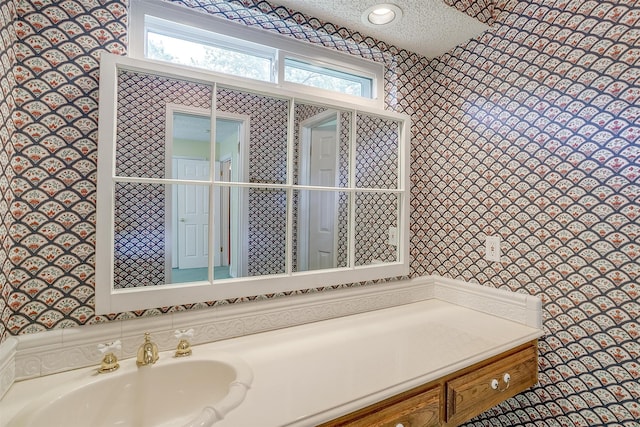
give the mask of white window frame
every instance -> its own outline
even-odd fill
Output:
[[[133,58],[145,59],[145,15],[215,33],[235,47],[242,46],[246,53],[262,56],[275,51],[275,60],[272,85],[281,88],[318,96],[328,96],[336,100],[370,106],[376,108],[384,108],[384,68],[383,64],[284,36],[260,29],[254,28],[212,15],[191,10],[186,7],[153,0],[131,0],[129,35],[129,56]],[[284,81],[284,58],[306,62],[310,64],[364,77],[372,80],[371,97],[357,96],[295,83]],[[205,71],[228,77],[230,75],[209,71]],[[235,77],[241,80],[252,80],[239,77]]]
[[[330,99],[275,88],[271,85],[252,80],[237,84],[239,80],[155,61],[142,60],[104,53],[101,58],[100,68],[98,170],[96,246],[96,315],[145,309],[276,293],[408,275],[410,270],[409,261],[409,222],[410,116],[351,103],[347,104]],[[350,187],[327,188],[331,191],[393,193],[398,194],[397,241],[397,258],[395,262],[361,265],[354,265],[354,243],[350,237],[350,266],[331,269],[297,272],[292,270],[293,243],[290,238],[293,230],[293,211],[290,207],[293,191],[306,189],[321,190],[325,188],[294,184],[293,162],[294,156],[293,108],[290,112],[287,147],[287,183],[281,184],[233,183],[239,187],[258,187],[286,190],[288,195],[287,222],[287,271],[281,274],[212,281],[118,289],[114,288],[114,217],[115,188],[116,182],[130,182],[180,184],[181,180],[120,177],[116,176],[117,82],[118,71],[123,69],[149,73],[177,79],[185,79],[211,85],[252,92],[289,100],[294,106],[296,102],[309,103],[352,113],[354,117],[350,137]],[[355,188],[355,119],[360,112],[398,121],[398,187],[391,189]],[[197,185],[205,185],[213,188],[217,185],[213,172],[209,181],[188,182]],[[355,235],[355,223],[351,218],[349,236]],[[353,219],[355,206],[352,202],[350,215]],[[212,109],[212,123],[215,123],[216,112]]]

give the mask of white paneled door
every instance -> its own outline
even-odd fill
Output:
[[[179,185],[177,191],[178,229],[178,268],[182,269],[191,268],[200,268],[208,266],[209,247],[209,187],[204,185]],[[205,160],[177,159],[177,178],[189,180],[208,180],[209,174],[209,162]]]
[[[335,267],[335,229],[337,210],[336,192],[325,192],[311,191],[309,198],[309,261],[308,268],[311,270],[331,268]],[[337,136],[334,122],[333,126],[323,127],[315,127],[311,129],[310,183],[310,185],[328,187],[334,186],[336,181],[337,147]]]

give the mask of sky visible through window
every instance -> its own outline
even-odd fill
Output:
[[[161,60],[177,64],[191,66],[210,70],[232,75],[267,81],[271,81],[271,59],[256,56],[218,47],[205,45],[152,32],[148,32],[147,39],[147,58]]]
[[[147,58],[214,71],[236,76],[266,81],[272,81],[272,59],[221,47],[194,42],[150,31],[147,34]],[[320,67],[309,67],[316,70],[300,66],[300,61],[286,61],[284,79],[285,81],[357,96],[366,96],[362,81],[354,81],[348,78],[348,74],[334,71],[329,69],[324,70]]]

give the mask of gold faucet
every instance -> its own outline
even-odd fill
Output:
[[[145,342],[139,347],[137,355],[137,366],[145,366],[154,364],[159,358],[157,345],[151,341],[149,333],[145,333]]]

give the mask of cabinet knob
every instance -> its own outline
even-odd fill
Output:
[[[502,380],[505,385],[505,386],[501,388],[500,383],[498,379],[492,379],[490,384],[492,389],[501,392],[503,392],[509,388],[510,384],[510,380],[511,378],[509,373],[505,373],[502,379]]]
[[[394,427],[405,427],[403,423],[399,423]]]

